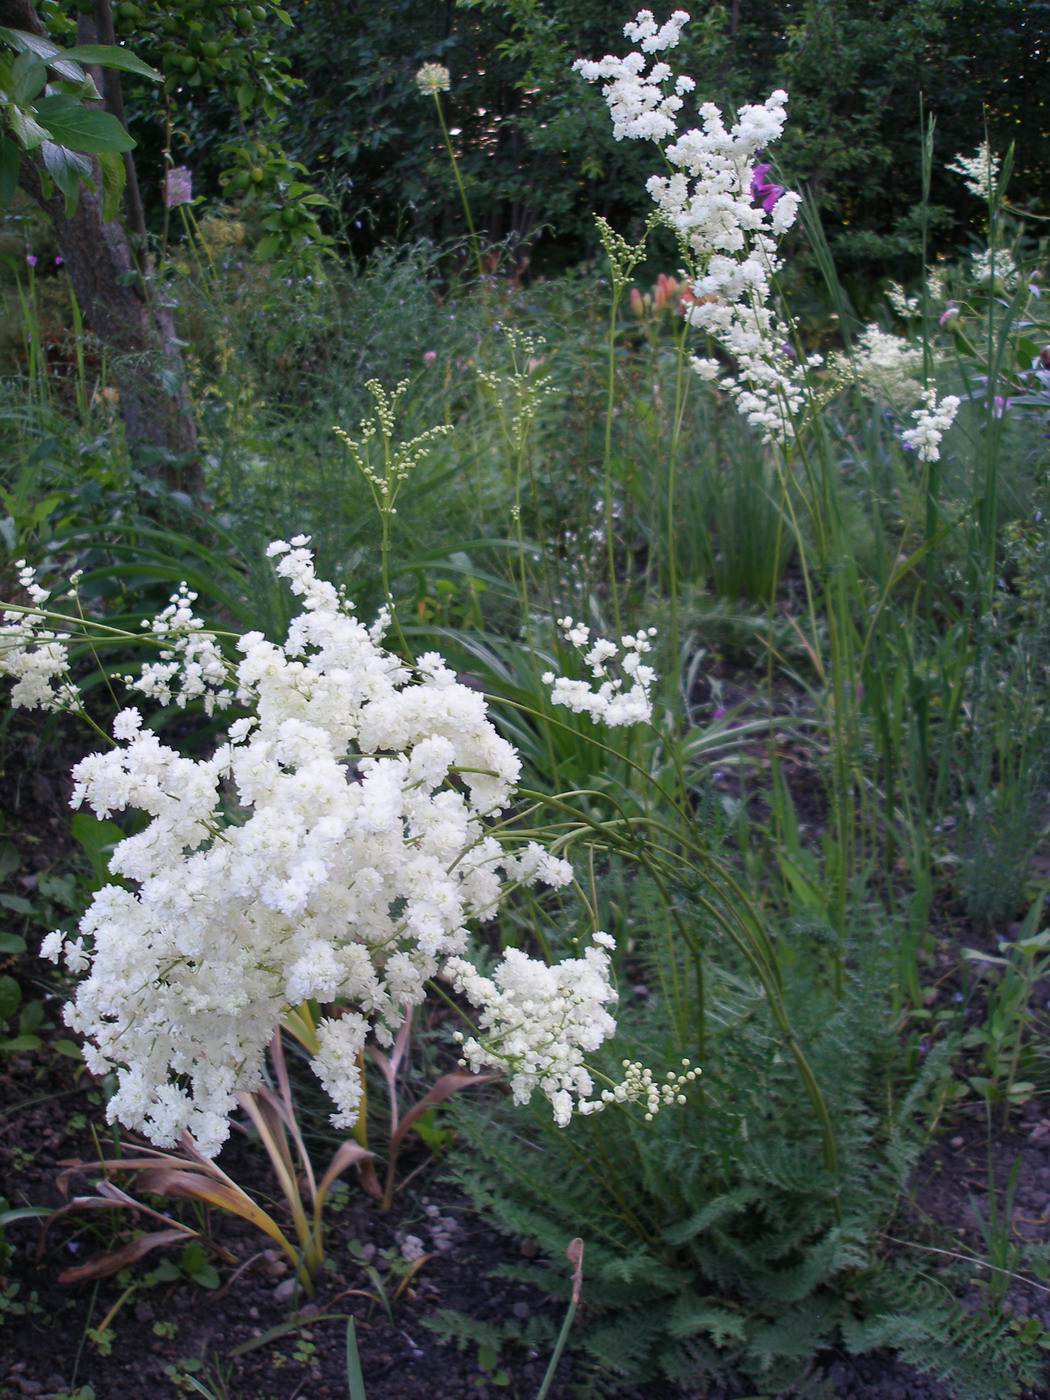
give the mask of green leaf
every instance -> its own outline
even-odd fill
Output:
[[[79,45],[63,52],[63,58],[85,64],[108,67],[136,74],[156,82],[162,81],[162,74],[150,67],[125,48],[119,46],[101,45]]]
[[[255,253],[256,260],[262,262],[271,259],[278,250],[282,241],[280,237],[270,233],[260,241],[256,248]]]
[[[19,53],[29,52],[46,61],[62,53],[61,47],[48,38],[23,31],[0,26],[0,43],[4,43]]]
[[[17,145],[6,138],[0,136],[0,206],[7,207],[12,201],[17,187],[20,155]]]
[[[218,1273],[214,1265],[208,1263],[193,1272],[192,1277],[194,1281],[198,1286],[208,1289],[214,1289],[218,1287],[221,1281]]]
[[[31,914],[33,910],[32,902],[22,896],[0,893],[0,906],[21,914]]]
[[[37,998],[24,1004],[21,1010],[19,1021],[19,1031],[25,1033],[35,1032],[40,1026],[44,1018],[44,1009],[43,1002]]]
[[[16,1012],[21,1000],[21,989],[16,979],[4,974],[0,979],[0,1021],[6,1021]]]
[[[108,222],[117,217],[126,181],[126,166],[122,155],[114,152],[104,152],[97,155],[102,177],[102,222]]]
[[[23,51],[15,60],[12,71],[12,95],[15,101],[23,107],[31,104],[44,88],[47,80],[47,67],[39,58],[28,51]]]
[[[41,1043],[40,1038],[32,1034],[20,1034],[14,1037],[0,1042],[0,1054],[16,1053],[21,1051],[38,1049]]]
[[[9,955],[17,955],[25,952],[27,947],[25,939],[19,935],[0,931],[0,954]]]
[[[85,106],[65,96],[56,96],[43,99],[37,104],[36,111],[40,119],[47,127],[54,142],[75,151],[92,153],[117,152],[134,149],[136,143],[112,114]]]
[[[86,156],[50,141],[45,141],[41,149],[46,169],[66,199],[67,216],[75,209],[81,186],[86,181],[90,181],[92,167],[90,160]]]
[[[34,117],[12,102],[7,102],[8,121],[11,130],[23,148],[28,151],[39,147],[48,137],[48,131],[36,121]]]
[[[1017,368],[1028,369],[1032,361],[1038,357],[1041,348],[1035,341],[1025,338],[1020,338],[1015,346]]]
[[[92,866],[93,872],[100,884],[106,883],[109,878],[109,857],[115,845],[123,839],[124,833],[115,822],[98,819],[85,813],[77,813],[72,819],[72,835],[87,856]]]
[[[82,1059],[82,1052],[80,1047],[76,1043],[69,1039],[65,1038],[60,1038],[52,1042],[51,1048],[58,1053],[73,1059],[79,1060]]]

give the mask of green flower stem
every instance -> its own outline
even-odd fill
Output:
[[[485,281],[485,271],[481,256],[480,245],[474,226],[469,203],[457,160],[444,117],[439,92],[435,89],[432,93],[446,149],[448,153],[465,216],[477,273],[480,283]]]

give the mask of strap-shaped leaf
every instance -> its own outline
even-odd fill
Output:
[[[136,1262],[154,1248],[177,1243],[185,1244],[187,1234],[181,1230],[173,1229],[143,1235],[126,1245],[88,1260],[83,1264],[64,1270],[58,1277],[59,1283],[68,1284],[92,1280],[111,1275]]]

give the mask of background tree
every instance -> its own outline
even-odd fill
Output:
[[[291,20],[278,41],[303,89],[284,128],[285,149],[323,172],[349,226],[350,245],[361,255],[391,236],[442,238],[464,232],[436,124],[414,90],[413,75],[423,62],[438,61],[451,69],[452,89],[443,96],[478,227],[493,240],[512,234],[532,248],[533,266],[549,271],[572,265],[595,250],[593,214],[600,211],[625,230],[648,211],[643,176],[652,170],[652,151],[613,141],[600,95],[568,72],[574,58],[622,51],[624,11],[601,0],[405,0],[381,7],[343,0],[287,0]],[[960,181],[942,170],[956,151],[972,151],[987,132],[1000,151],[1016,140],[1019,187],[1036,211],[1050,212],[1050,7],[1045,0],[993,0],[981,5],[941,0],[736,0],[697,7],[679,45],[680,62],[699,82],[696,99],[740,105],[783,85],[791,94],[789,125],[777,156],[788,184],[806,186],[822,214],[840,270],[874,285],[880,275],[906,276],[919,253],[920,107],[937,121],[932,223],[935,245],[959,217],[969,221],[974,209]]]
[[[19,186],[41,206],[53,224],[85,321],[104,345],[119,392],[129,446],[146,467],[161,468],[171,482],[197,493],[203,485],[195,424],[171,309],[158,289],[149,252],[147,212],[131,151],[137,143],[127,132],[122,74],[140,85],[129,107],[149,107],[166,136],[164,158],[171,160],[171,108],[185,85],[212,85],[230,104],[223,149],[230,166],[223,179],[253,211],[263,235],[257,251],[300,272],[325,242],[313,210],[322,201],[298,175],[299,169],[250,131],[246,120],[256,113],[259,127],[273,126],[279,104],[287,100],[292,84],[285,64],[269,55],[269,32],[256,21],[284,13],[273,5],[246,8],[195,2],[144,8],[124,1],[114,12],[109,0],[87,0],[77,15],[54,1],[0,0],[0,41],[5,45],[0,81],[5,103],[5,134],[0,140],[0,202],[8,203]],[[161,71],[153,70],[138,54],[141,48],[157,59]],[[162,84],[164,103],[156,101],[156,84]],[[113,42],[126,35],[130,49]],[[59,40],[78,39],[73,49]]]

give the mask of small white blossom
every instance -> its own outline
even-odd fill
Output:
[[[643,629],[636,635],[623,635],[619,645],[601,637],[590,645],[590,629],[567,616],[558,622],[567,640],[580,652],[598,685],[548,672],[542,676],[542,683],[550,689],[552,703],[589,716],[593,722],[616,727],[648,722],[652,715],[651,691],[656,679],[655,669],[641,662],[641,656],[651,650],[651,638],[656,635],[656,628]],[[611,674],[611,667],[618,661],[622,675]],[[625,679],[631,682],[629,688],[624,686]]]
[[[902,287],[896,283],[891,281],[887,284],[886,293],[887,299],[896,314],[904,318],[909,319],[917,317],[921,311],[921,302],[919,298],[914,296],[906,296]]]
[[[233,702],[234,695],[230,685],[229,668],[214,635],[193,612],[192,605],[197,596],[183,581],[168,606],[150,622],[142,624],[163,644],[160,661],[143,665],[138,678],[126,677],[129,686],[162,704],[174,702],[183,709],[189,700],[202,699],[207,714],[226,708]]]
[[[15,707],[53,711],[76,710],[80,703],[79,691],[69,678],[68,633],[55,630],[39,608],[50,601],[50,591],[37,583],[35,570],[22,559],[16,562],[20,586],[28,595],[33,606],[25,609],[9,608],[0,616],[0,675],[12,678],[11,704]]]
[[[953,423],[960,404],[960,399],[953,395],[945,396],[938,406],[935,388],[930,388],[923,393],[923,405],[912,414],[918,426],[907,431],[906,444],[915,450],[920,461],[937,461],[940,457],[940,444],[944,434]]]
[[[461,1063],[476,1071],[492,1066],[506,1071],[515,1101],[524,1104],[538,1088],[549,1100],[559,1127],[568,1124],[575,1100],[578,1107],[591,1099],[594,1085],[584,1058],[612,1034],[616,1026],[606,1007],[618,1000],[610,979],[610,959],[605,946],[588,946],[582,958],[566,959],[552,966],[530,959],[518,949],[507,949],[492,978],[484,977],[464,959],[451,959],[445,968],[455,988],[479,1009],[480,1036],[461,1041]]]

